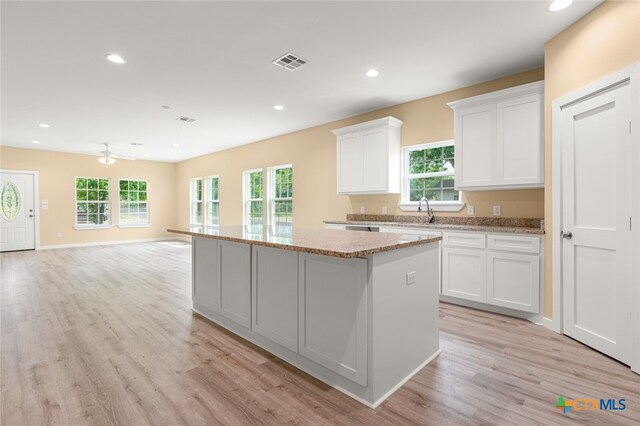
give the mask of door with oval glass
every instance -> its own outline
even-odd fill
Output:
[[[34,173],[0,172],[0,251],[10,251],[35,249],[35,208],[34,187],[35,179]]]

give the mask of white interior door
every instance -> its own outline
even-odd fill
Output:
[[[34,187],[34,175],[25,173],[2,173],[0,175],[0,251],[10,251],[35,249],[35,210]]]
[[[563,326],[566,334],[622,362],[630,364],[630,347],[631,307],[629,299],[630,184],[630,88],[627,82],[568,106],[562,109],[562,219],[564,236],[562,242]]]

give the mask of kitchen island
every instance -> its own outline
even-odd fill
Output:
[[[294,229],[286,233],[255,232],[245,227],[200,227],[168,231],[192,237],[193,311],[263,348],[313,376],[368,406],[374,408],[439,354],[438,310],[439,256],[438,237],[317,229]]]

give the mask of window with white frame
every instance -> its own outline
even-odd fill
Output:
[[[270,205],[269,223],[274,229],[276,233],[291,233],[292,228],[293,194],[293,170],[291,165],[287,165],[269,168],[270,193],[269,191]]]
[[[148,195],[148,182],[145,180],[136,180],[132,179],[126,180],[123,179],[119,181],[119,225],[132,226],[145,226],[149,224]]]
[[[219,225],[219,176],[210,176],[206,178],[206,193],[205,197],[206,211],[206,225]]]
[[[78,177],[75,179],[76,199],[76,225],[82,227],[97,227],[110,225],[110,210],[109,179],[105,178],[83,177]]]
[[[432,205],[460,203],[460,193],[454,187],[454,169],[455,165],[453,140],[412,146],[404,148],[404,171],[403,204],[416,204],[425,196]]]
[[[203,193],[202,182],[202,178],[192,178],[190,181],[190,225],[202,225],[202,197]]]
[[[262,233],[263,217],[263,169],[257,169],[255,170],[249,170],[244,172],[244,189],[243,193],[244,197],[244,225],[249,228],[249,232],[256,233]]]

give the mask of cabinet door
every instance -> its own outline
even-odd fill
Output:
[[[486,255],[485,250],[443,247],[442,252],[442,293],[445,295],[480,302],[486,302]]]
[[[367,259],[342,259],[316,255],[299,254],[299,307],[300,311],[299,326],[299,350],[300,354],[332,371],[345,377],[363,386],[367,386],[367,317],[366,313],[367,293]]]
[[[298,256],[297,252],[258,246],[253,246],[252,261],[253,266],[252,287],[252,328],[255,332],[296,352],[298,351]]]
[[[251,268],[250,253],[251,245],[226,241],[220,241],[218,263],[220,293],[219,296],[219,313],[245,327],[251,328]]]
[[[535,94],[497,103],[497,173],[497,183],[505,185],[528,185],[543,184],[544,180],[543,108],[543,94]]]
[[[338,193],[344,193],[361,191],[363,183],[363,160],[362,139],[359,133],[352,133],[340,136],[337,140],[338,148]]]
[[[382,126],[363,131],[361,134],[362,139],[363,165],[363,178],[362,191],[386,191],[389,182],[387,174],[388,172],[389,152],[387,144],[388,136],[388,130],[387,126]]]
[[[467,187],[491,185],[494,180],[495,160],[496,106],[496,104],[473,108],[463,109],[456,112],[455,147],[455,179],[456,187],[462,188]]]
[[[487,252],[488,270],[487,303],[495,305],[533,313],[539,313],[540,265],[540,259],[538,255],[493,252]]]
[[[218,241],[214,239],[194,237],[192,242],[193,264],[193,281],[192,296],[194,304],[216,312],[218,311],[219,296],[219,288],[217,268],[218,250]]]

